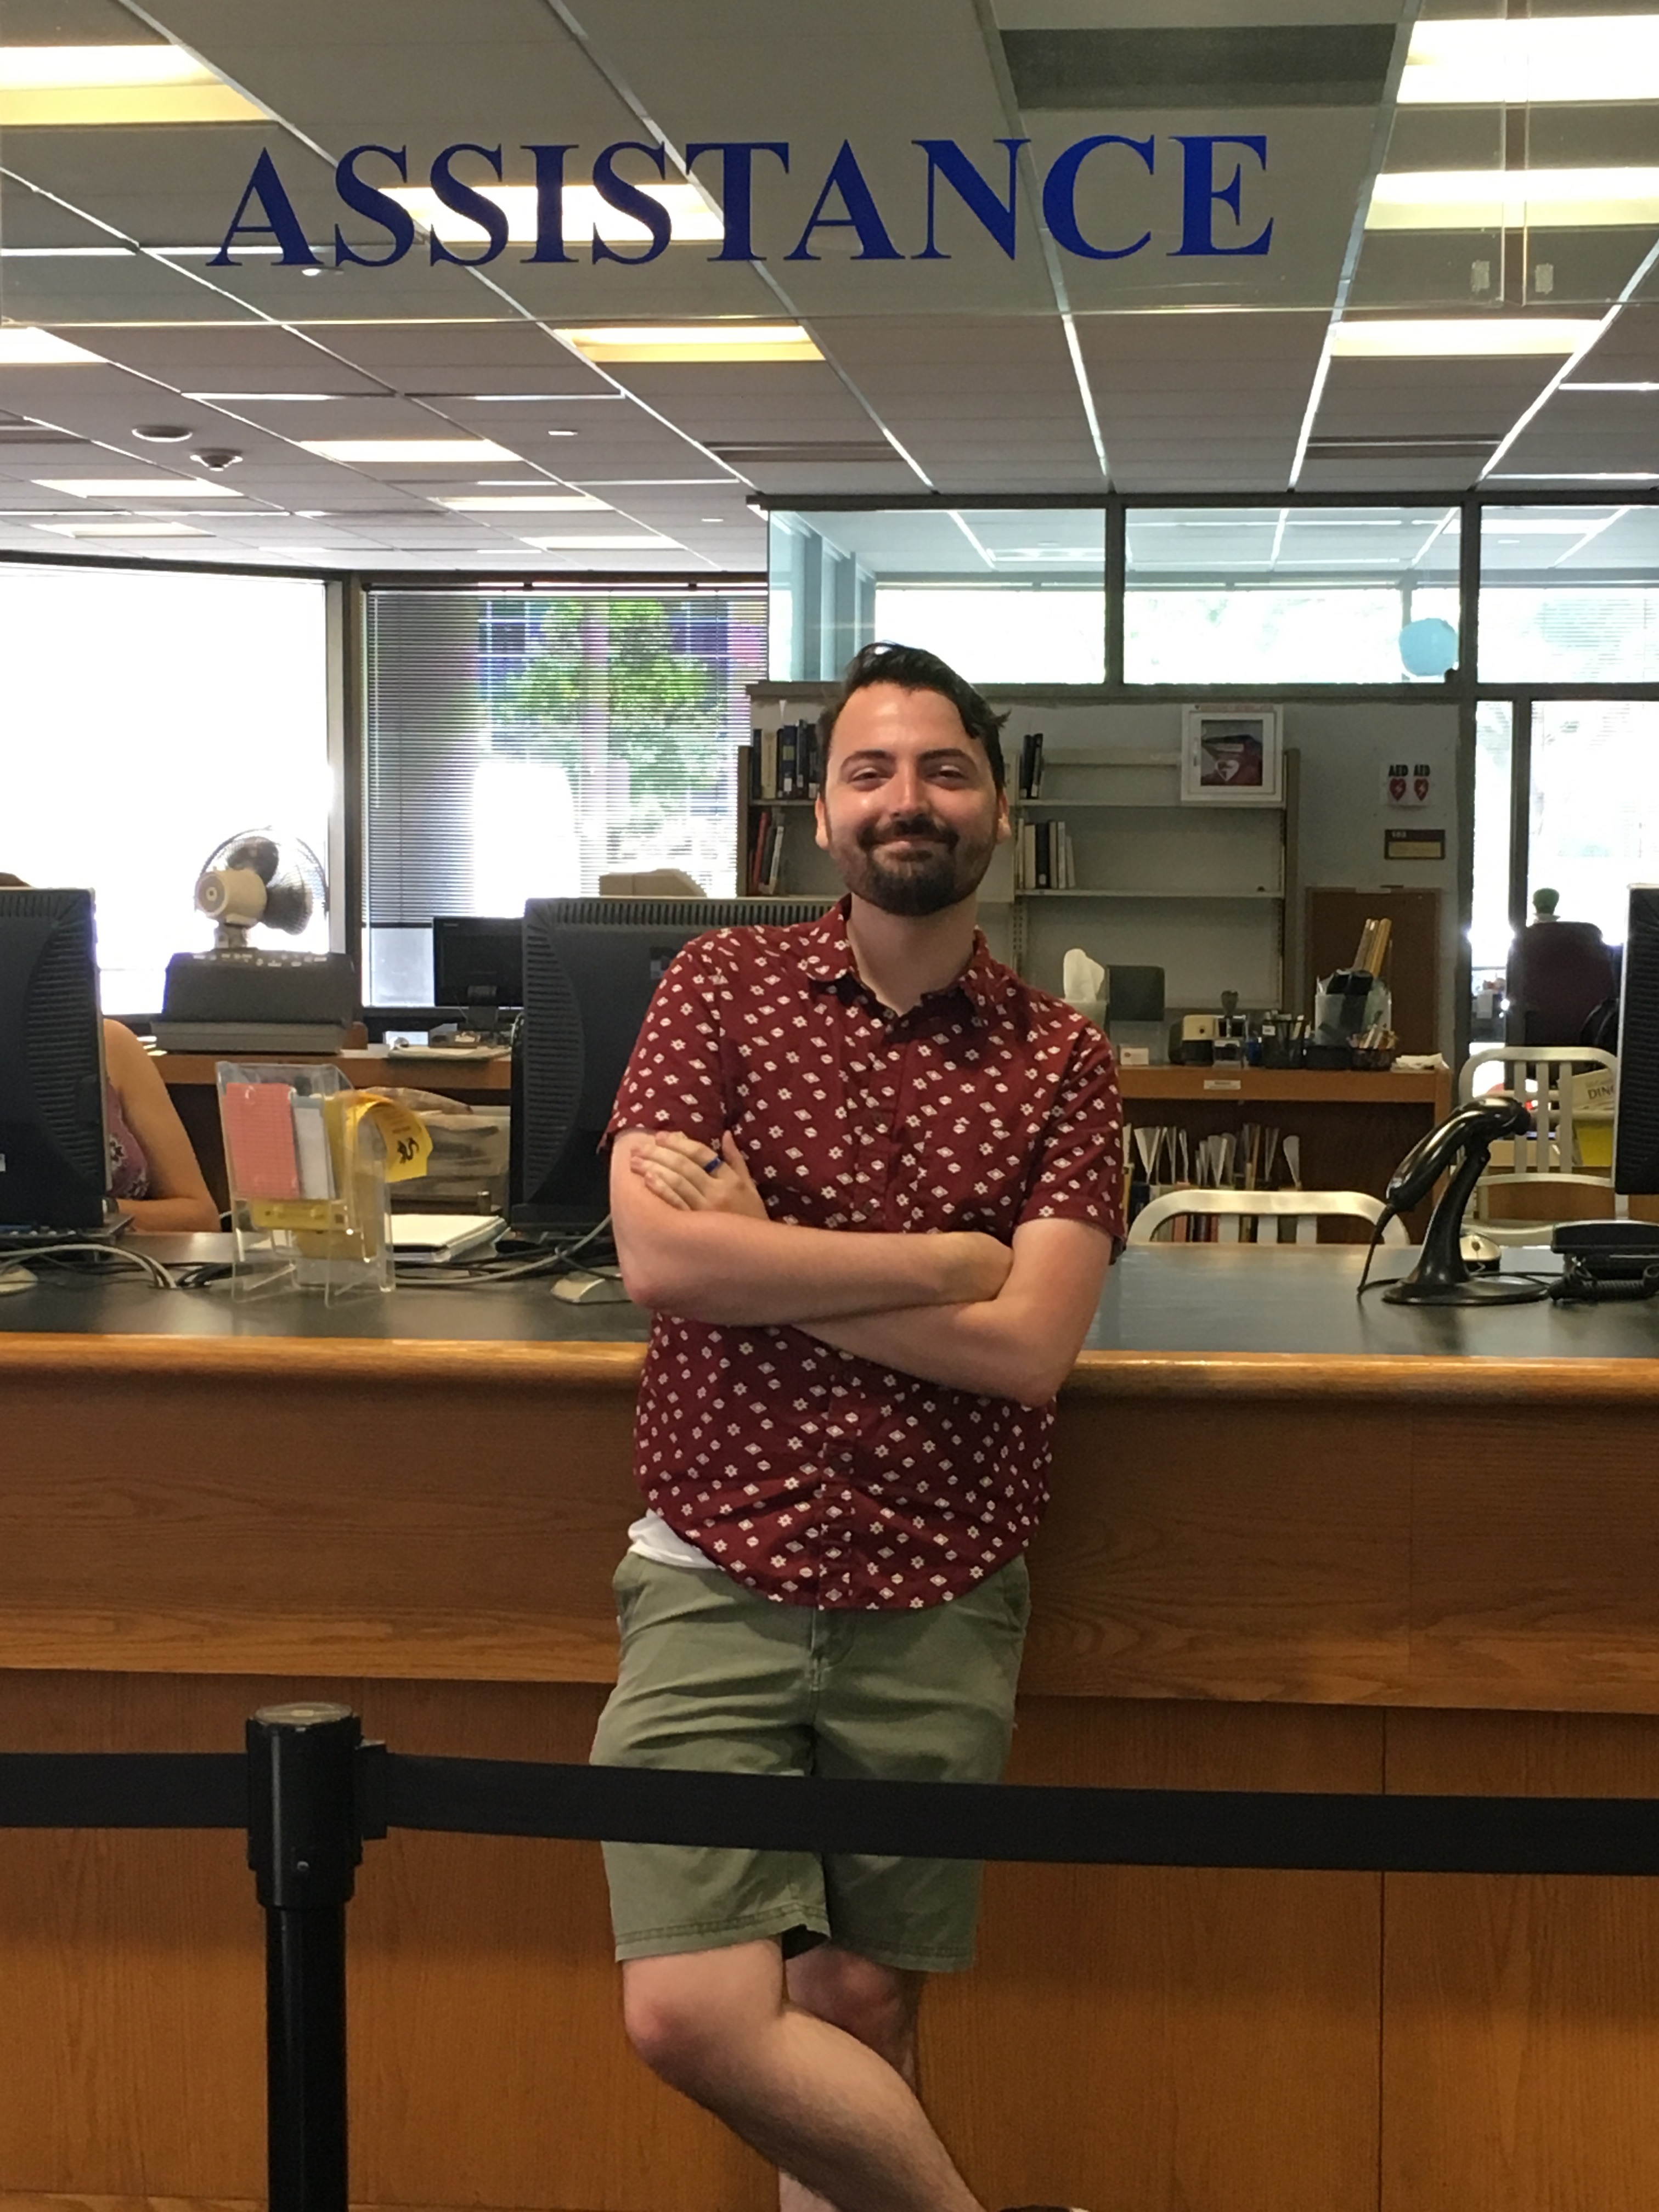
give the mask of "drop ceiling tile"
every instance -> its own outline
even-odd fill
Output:
[[[1484,435],[1503,436],[1557,371],[1559,362],[1547,358],[1452,360],[1370,360],[1343,357],[1333,360],[1315,424],[1316,436]]]

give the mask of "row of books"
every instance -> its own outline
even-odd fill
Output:
[[[1073,845],[1066,823],[1056,818],[1022,823],[1018,832],[1016,873],[1016,889],[1022,890],[1070,890],[1077,888]]]
[[[748,763],[750,804],[753,805],[777,799],[816,798],[821,785],[821,748],[817,726],[810,721],[784,725],[775,730],[752,730]]]
[[[774,895],[779,890],[785,817],[763,805],[750,815],[748,848],[745,856],[744,896]]]
[[[1036,799],[1042,796],[1043,763],[1043,732],[1027,733],[1022,739],[1017,780],[1017,796],[1020,799]]]

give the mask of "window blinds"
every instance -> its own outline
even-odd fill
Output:
[[[758,593],[533,595],[384,587],[368,597],[365,837],[369,1003],[388,1006],[431,1004],[430,924],[434,914],[516,915],[528,896],[594,894],[605,871],[675,866],[720,896],[733,890],[735,748],[749,734],[747,687],[765,673],[765,598]]]

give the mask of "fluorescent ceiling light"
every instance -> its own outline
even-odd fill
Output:
[[[221,245],[143,246],[141,251],[152,257],[166,261],[182,259],[213,259],[223,250]],[[263,258],[275,260],[280,258],[284,249],[277,245],[246,244],[239,241],[236,250],[238,258]]]
[[[0,329],[0,367],[44,366],[105,362],[103,357],[58,337],[55,333],[33,326],[21,325]]]
[[[240,498],[243,495],[228,486],[200,480],[160,477],[33,479],[40,487],[82,498],[151,501],[179,498]]]
[[[1419,23],[1413,33],[1399,95],[1400,104],[1524,105],[1553,102],[1637,101],[1659,99],[1659,15],[1603,15],[1533,19],[1434,21]]]
[[[503,447],[486,439],[345,439],[296,441],[303,449],[320,458],[343,463],[466,465],[489,461],[514,461],[521,458]]]
[[[12,46],[0,51],[0,126],[217,123],[265,119],[265,112],[178,46],[161,42],[142,46]]]
[[[612,511],[609,503],[586,493],[563,493],[550,491],[545,493],[500,495],[471,495],[441,498],[437,503],[452,511],[561,511],[565,512]]]
[[[562,329],[555,335],[594,362],[651,362],[818,361],[822,354],[799,324],[729,323],[670,326],[629,325]]]
[[[131,258],[135,249],[122,246],[0,246],[0,258]]]
[[[1384,173],[1376,179],[1366,217],[1367,230],[1454,230],[1544,228],[1650,227],[1659,222],[1659,167],[1499,169]]]
[[[203,403],[234,402],[269,404],[283,403],[311,404],[346,401],[362,398],[380,398],[382,394],[361,392],[192,391],[183,394],[186,398]]]
[[[651,234],[643,223],[608,204],[592,185],[566,185],[562,197],[562,238],[568,244],[586,246],[595,234],[608,244],[649,245]],[[674,242],[718,241],[724,238],[723,220],[694,185],[685,183],[648,183],[639,188],[668,211]],[[479,225],[445,206],[428,186],[390,187],[387,196],[399,202],[420,224],[445,243],[471,247],[487,244],[486,234]],[[481,197],[495,204],[507,215],[509,242],[532,245],[538,236],[537,194],[533,185],[488,184],[477,186]]]
[[[1504,317],[1495,315],[1440,319],[1409,319],[1344,321],[1332,331],[1331,350],[1334,356],[1353,358],[1494,357],[1510,356],[1570,356],[1589,343],[1601,328],[1601,319]]]
[[[1581,516],[1571,519],[1524,517],[1498,520],[1496,516],[1483,529],[1483,544],[1488,532],[1497,541],[1528,535],[1577,537],[1583,534],[1589,523],[1596,520],[1611,520],[1611,513],[1600,518]]]
[[[630,533],[571,534],[526,537],[520,541],[539,550],[684,550],[673,540],[656,533],[641,532]]]
[[[1611,382],[1575,381],[1562,384],[1559,389],[1565,392],[1580,392],[1622,394],[1649,394],[1659,392],[1659,382],[1645,381]]]
[[[35,526],[43,531],[71,538],[175,538],[187,536],[206,536],[211,534],[179,520],[157,520],[148,521],[45,523]]]

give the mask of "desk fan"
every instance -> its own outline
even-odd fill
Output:
[[[327,907],[327,888],[322,864],[305,842],[263,829],[240,832],[217,846],[198,873],[194,904],[216,924],[215,946],[205,953],[179,952],[169,962],[157,1039],[166,1050],[207,1052],[326,1053],[340,1048],[357,1013],[356,980],[344,954],[271,947],[251,941],[255,929],[299,937]]]

